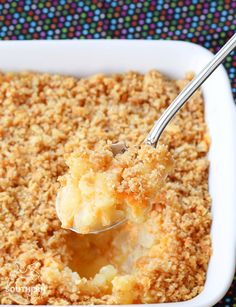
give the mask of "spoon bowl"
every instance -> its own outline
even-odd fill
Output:
[[[102,227],[103,228],[93,230],[88,233],[90,234],[98,234],[112,229],[126,222],[127,220],[128,219],[124,218],[120,220],[119,220],[113,224]],[[60,196],[61,195],[57,194],[56,201],[56,213],[59,219],[61,220],[60,215],[60,207],[59,202],[60,204]],[[73,227],[70,228],[70,230],[76,232],[78,234],[83,234],[83,233],[79,231],[80,230]]]

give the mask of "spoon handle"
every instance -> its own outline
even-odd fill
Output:
[[[224,60],[229,53],[236,47],[236,32],[230,39],[218,52],[212,59],[204,69],[186,86],[169,106],[164,112],[161,116],[156,122],[146,138],[145,143],[150,145],[156,147],[158,141],[163,131],[169,122],[177,112],[184,104],[202,84],[214,71]]]

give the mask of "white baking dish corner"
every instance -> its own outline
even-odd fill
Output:
[[[151,69],[156,69],[172,78],[183,78],[186,72],[192,71],[196,73],[213,57],[212,53],[202,47],[188,42],[172,41],[157,41],[91,40],[70,40],[68,41],[48,41],[0,42],[0,70],[5,71],[35,70],[35,71],[66,74],[78,76],[87,76],[97,73],[103,73],[107,74],[132,70],[146,72]],[[209,188],[212,199],[212,214],[213,220],[211,232],[213,252],[210,261],[207,273],[207,277],[203,291],[197,296],[189,301],[172,303],[152,304],[152,306],[179,307],[199,307],[212,306],[223,297],[230,286],[235,271],[236,247],[236,128],[236,112],[227,75],[223,67],[219,67],[203,86],[205,105],[206,118],[212,143],[209,154],[210,166]]]

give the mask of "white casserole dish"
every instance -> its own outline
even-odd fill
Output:
[[[125,72],[131,70],[136,70],[140,72],[145,72],[151,69],[156,69],[172,78],[183,78],[184,74],[189,71],[199,72],[213,55],[202,47],[191,43],[174,41],[122,41],[94,40],[74,41],[48,41],[0,42],[0,70],[5,71],[12,71],[31,70],[43,72],[66,74],[78,76],[87,76],[97,73],[106,73]],[[232,281],[235,269],[236,249],[236,186],[236,112],[227,75],[223,67],[220,67],[203,86],[203,91],[205,103],[206,118],[212,142],[209,154],[210,164],[210,173],[209,184],[212,201],[212,210],[213,220],[211,232],[213,251],[208,269],[206,282],[203,290],[197,297],[185,302],[159,304],[151,304],[160,306],[182,306],[197,307],[212,306],[224,296]]]

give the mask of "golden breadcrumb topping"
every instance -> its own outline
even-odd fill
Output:
[[[209,139],[204,118],[204,109],[202,96],[199,90],[180,111],[168,126],[161,138],[159,145],[167,150],[174,159],[173,170],[163,182],[151,210],[147,215],[144,223],[127,222],[116,229],[96,235],[79,235],[67,229],[62,229],[55,208],[56,194],[60,187],[57,177],[67,178],[68,168],[64,160],[69,157],[73,160],[85,148],[94,152],[107,142],[125,141],[129,148],[141,144],[154,123],[192,76],[182,81],[172,81],[155,71],[150,71],[144,75],[132,72],[110,76],[98,75],[82,79],[56,75],[29,73],[12,73],[0,74],[0,258],[0,304],[66,305],[89,304],[115,304],[171,302],[187,300],[197,295],[203,288],[211,251],[210,228],[211,223],[210,208],[210,199],[208,191],[208,161],[206,156],[209,148]],[[119,187],[119,193],[126,193],[134,188],[135,194],[146,193],[140,187],[136,177],[128,167],[124,182]],[[104,169],[107,165],[108,151],[104,158]],[[142,156],[147,162],[150,157]],[[98,162],[100,168],[103,160]],[[98,163],[92,160],[92,164]]]
[[[163,184],[163,180],[165,179],[171,168],[171,162],[170,155],[167,150],[163,145],[156,149],[146,144],[139,146],[134,146],[125,151],[114,156],[110,145],[95,151],[83,149],[82,151],[76,154],[72,154],[67,160],[70,172],[60,179],[63,187],[58,191],[56,203],[57,207],[57,212],[62,223],[62,228],[72,228],[79,232],[84,234],[102,229],[107,226],[111,226],[122,220],[129,220],[135,222],[144,222],[151,207],[155,203],[155,199]]]

